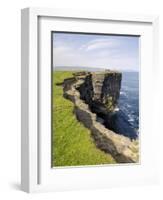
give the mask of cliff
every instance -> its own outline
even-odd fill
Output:
[[[119,97],[121,85],[121,81],[122,75],[121,73],[108,70],[104,72],[85,73],[85,77],[84,77],[84,73],[79,73],[73,74],[79,79],[84,78],[84,82],[78,89],[80,91],[81,99],[83,99],[91,108],[94,112],[101,114],[106,114],[109,112],[113,112],[117,106],[117,104]]]
[[[118,109],[118,101],[120,94],[122,75],[120,72],[107,70],[108,71],[100,72],[80,72],[74,73],[74,77],[78,80],[82,80],[83,82],[77,89],[79,90],[80,94],[80,98],[85,101],[85,103],[89,105],[90,110],[94,113],[96,113],[99,121],[103,123],[106,127],[114,131],[119,134],[121,134],[130,138],[131,139],[136,139],[137,137],[137,131],[132,128],[127,119],[127,116]]]
[[[138,140],[131,140],[127,137],[123,135],[117,134],[112,130],[108,128],[102,123],[98,121],[99,116],[103,116],[110,120],[110,116],[114,113],[116,109],[120,91],[122,74],[117,72],[108,71],[102,73],[78,72],[74,74],[74,77],[64,80],[63,86],[64,92],[64,97],[70,100],[74,103],[74,112],[78,120],[84,124],[91,132],[97,147],[106,152],[110,153],[114,157],[117,162],[121,163],[138,162],[139,156],[139,145]],[[109,118],[106,117],[109,116]]]

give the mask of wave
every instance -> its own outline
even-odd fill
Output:
[[[123,73],[122,76],[122,82],[119,101],[118,108],[125,114],[122,116],[126,116],[126,119],[131,126],[138,132],[137,130],[139,129],[139,83],[138,74],[136,73]]]

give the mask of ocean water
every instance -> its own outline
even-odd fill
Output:
[[[120,134],[130,138],[130,139],[134,139],[138,138],[139,128],[139,74],[136,72],[125,72],[123,73],[122,74],[122,78],[120,96],[118,104],[118,110],[110,115],[110,113],[105,120],[105,126],[118,134]]]
[[[139,73],[137,72],[123,72],[122,75],[121,89],[120,93],[119,104],[119,108],[128,122],[132,128],[136,130],[137,134],[138,133],[139,127]]]

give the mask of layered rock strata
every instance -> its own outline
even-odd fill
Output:
[[[90,110],[89,105],[89,101],[94,101],[98,102],[105,107],[108,103],[108,97],[113,96],[112,101],[107,108],[109,112],[116,108],[116,102],[119,94],[116,92],[109,96],[107,90],[110,90],[110,85],[102,89],[103,85],[100,83],[102,79],[105,83],[106,74],[103,74],[99,81],[99,75],[88,73],[82,72],[84,73],[79,73],[74,75],[74,77],[64,80],[63,87],[64,93],[64,97],[70,100],[74,103],[74,112],[78,120],[86,127],[90,130],[95,141],[97,147],[106,152],[111,154],[118,163],[133,163],[138,162],[139,158],[139,145],[138,140],[130,140],[129,138],[122,135],[119,135],[112,131],[106,128],[104,125],[97,121],[97,115]],[[121,76],[117,73],[116,75],[113,75],[115,79],[112,79],[114,87],[117,87],[120,91],[120,84],[116,79]],[[80,91],[84,84],[88,84],[87,91],[85,89],[85,95],[82,93]],[[103,95],[99,94],[100,89],[104,91]],[[85,96],[85,100],[81,99],[83,94]],[[97,83],[98,81],[99,85],[94,85]],[[102,112],[106,112],[105,108]],[[93,77],[93,82],[91,78]]]

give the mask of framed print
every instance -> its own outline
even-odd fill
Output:
[[[77,11],[66,12],[52,9],[28,8],[22,10],[22,148],[21,152],[22,174],[22,190],[29,192],[69,190],[73,189],[104,188],[118,186],[153,184],[158,182],[158,140],[159,131],[155,114],[156,102],[158,96],[157,89],[158,45],[158,16],[134,16],[100,13],[84,13]]]

